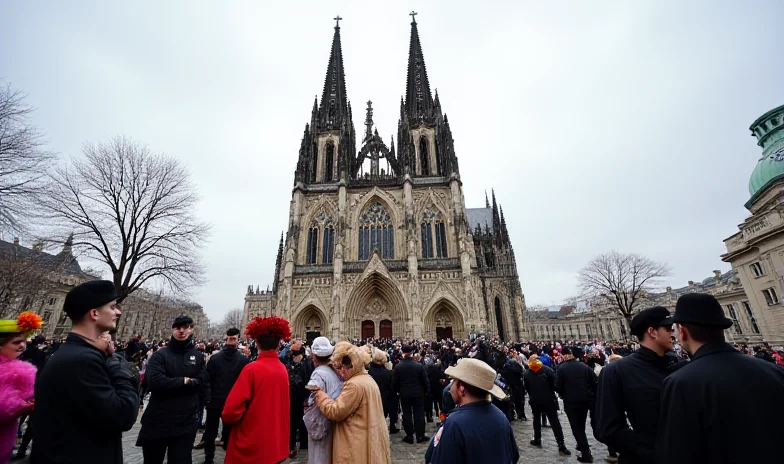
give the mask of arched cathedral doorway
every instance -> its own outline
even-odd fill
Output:
[[[309,305],[298,312],[294,319],[292,337],[303,338],[310,342],[314,339],[326,333],[327,327],[326,318],[320,309],[313,305]]]
[[[405,312],[406,304],[400,291],[388,276],[376,271],[371,273],[363,280],[355,286],[347,301],[344,325],[346,331],[345,335],[351,338],[361,337],[362,339],[373,338],[389,338],[406,336],[405,327],[407,317]]]
[[[455,303],[446,298],[442,298],[434,303],[425,314],[424,323],[425,332],[423,337],[428,338],[434,337],[438,340],[450,338],[455,339],[467,338],[463,316],[461,310],[457,307]]]

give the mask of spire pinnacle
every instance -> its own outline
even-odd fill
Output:
[[[490,208],[490,204],[488,198],[488,196],[486,191],[485,189],[486,204],[486,208]]]
[[[342,51],[340,35],[340,27],[336,24],[332,44],[328,67],[325,79],[319,114],[324,129],[335,129],[339,128],[343,120],[348,118],[348,101],[346,93],[345,77],[342,56]],[[335,17],[335,19],[339,25],[340,16]]]
[[[415,19],[416,13],[412,11],[411,33],[408,66],[407,86],[405,103],[408,116],[412,122],[421,120],[431,117],[431,110],[433,103],[422,50]]]
[[[339,26],[340,28],[339,23],[343,18],[338,15],[334,18],[333,18],[336,22],[336,26],[334,27],[339,28]]]
[[[369,140],[372,136],[371,126],[373,126],[373,114],[372,101],[368,99],[367,104],[365,125],[366,125],[365,141]]]

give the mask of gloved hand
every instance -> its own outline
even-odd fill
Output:
[[[197,388],[201,385],[201,381],[199,379],[195,378],[189,378],[189,385],[191,385],[195,388]]]
[[[116,356],[112,356],[107,359],[106,364],[110,379],[113,384],[119,381],[126,381],[135,385],[138,389],[139,380],[138,376],[134,376],[129,364]]]

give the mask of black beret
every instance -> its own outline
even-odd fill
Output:
[[[82,316],[92,309],[98,308],[108,303],[118,299],[114,284],[110,281],[104,280],[95,280],[82,283],[69,291],[65,298],[63,310],[71,319]]]
[[[680,324],[687,324],[711,328],[727,329],[733,325],[733,321],[725,317],[722,307],[715,297],[709,294],[699,293],[689,293],[680,297],[677,302],[673,322]]]
[[[179,315],[181,316],[177,316],[172,324],[172,328],[180,327],[185,325],[189,325],[192,326],[193,322],[192,318],[186,315]]]
[[[403,345],[401,349],[402,352],[405,353],[409,353],[413,352],[414,349],[413,346],[409,345]]]
[[[570,354],[571,354],[576,358],[580,358],[584,355],[584,351],[582,347],[577,346],[574,346],[570,347],[566,347],[566,349],[568,349]]]
[[[673,325],[673,320],[669,311],[665,307],[657,306],[642,310],[632,319],[630,327],[631,329],[631,333],[639,338],[646,332],[649,327],[655,327],[655,328]]]
[[[240,333],[239,329],[233,327],[229,329],[228,329],[226,333],[227,336],[236,336],[240,334]]]

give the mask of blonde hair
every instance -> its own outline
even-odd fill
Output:
[[[384,364],[386,363],[388,358],[387,353],[381,350],[376,348],[373,353],[373,357],[372,359],[374,363],[379,364]]]

